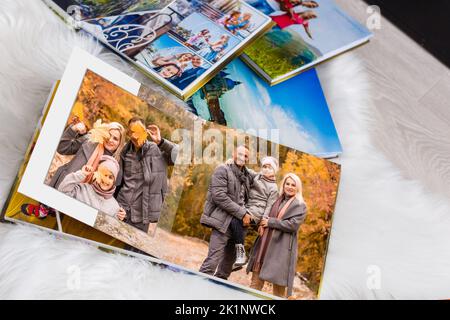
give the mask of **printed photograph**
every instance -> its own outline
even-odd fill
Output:
[[[227,128],[216,123],[201,120],[155,89],[142,88],[137,98],[93,72],[87,71],[83,80],[47,174],[45,183],[75,201],[79,201],[98,210],[93,227],[71,223],[70,212],[62,213],[62,224],[80,234],[103,233],[115,239],[127,250],[153,256],[186,268],[192,271],[228,280],[235,284],[291,299],[316,299],[324,266],[340,174],[340,165],[251,135],[241,130]],[[47,204],[32,201],[20,205],[19,215],[41,221],[52,220],[59,214]]]
[[[245,54],[272,79],[282,76],[314,61],[319,58],[342,48],[350,46],[354,43],[370,36],[370,32],[356,21],[343,12],[332,0],[318,0],[314,1],[296,0],[244,0],[249,4],[261,12],[269,16],[277,24],[274,28],[245,50]]]
[[[122,249],[127,245],[125,243],[107,234],[100,231],[56,210],[18,192],[18,188],[21,182],[22,178],[41,132],[41,127],[44,122],[49,110],[52,106],[53,97],[56,92],[56,87],[51,98],[44,110],[44,114],[24,157],[24,161],[18,172],[16,180],[11,190],[8,200],[5,204],[0,217],[11,221],[29,224],[56,231],[101,243],[110,246]],[[70,160],[69,156],[57,155],[58,159],[52,163],[54,163],[52,170],[59,165],[63,164]]]
[[[252,129],[279,129],[279,143],[323,158],[333,158],[342,152],[342,147],[321,86],[319,79],[315,70],[309,70],[295,77],[275,86],[270,86],[258,76],[244,63],[239,59],[235,59],[189,99],[187,100],[186,109],[206,120],[237,129],[247,130]],[[243,103],[246,108],[241,108]]]
[[[322,277],[340,173],[340,165],[279,145],[279,155],[273,156],[256,153],[256,161],[251,160],[253,151],[249,144],[237,144],[228,160],[218,158],[216,162],[175,168],[170,184],[173,191],[168,195],[154,239],[158,244],[158,256],[164,260],[247,287],[284,298],[297,299],[316,299]],[[221,154],[221,142],[217,137],[214,141],[216,149],[211,153]],[[231,130],[234,134],[239,135],[236,131]]]
[[[202,57],[212,63],[216,63],[229,52],[239,45],[240,41],[237,37],[232,36],[230,33],[225,31],[206,17],[199,13],[193,13],[185,18],[176,26],[171,29],[171,33],[175,36],[187,46],[193,50]]]
[[[340,165],[288,147],[246,134],[243,130],[228,128],[208,121],[202,128],[204,150],[197,157],[204,159],[191,165],[175,165],[170,181],[171,192],[167,196],[154,237],[158,250],[157,256],[165,260],[254,289],[292,299],[316,299],[323,271],[340,176]],[[154,101],[155,90],[142,86],[138,96],[147,101]],[[102,224],[99,219],[98,229],[103,230]],[[232,150],[228,150],[231,140]]]
[[[222,26],[228,31],[239,38],[243,39],[250,35],[262,25],[267,19],[251,6],[245,5],[245,3],[241,3],[239,7],[233,10],[227,14],[223,17],[215,21]]]
[[[146,239],[151,224],[158,222],[162,206],[169,189],[168,183],[178,151],[178,146],[170,140],[172,131],[178,128],[189,128],[191,121],[188,117],[176,116],[185,111],[180,108],[172,110],[168,109],[170,116],[154,108],[149,108],[149,104],[114,85],[93,72],[88,71],[84,78],[49,169],[45,182],[49,186],[98,210],[117,222],[123,230],[127,230],[127,238],[118,239],[127,244],[124,248],[132,251],[141,252],[129,244],[135,238]],[[43,220],[54,217],[57,212],[45,204],[33,202],[21,205],[21,214]],[[69,217],[64,216],[63,227],[65,233],[74,228],[82,234],[93,229],[89,225],[82,228]]]
[[[154,70],[160,77],[168,81],[179,89],[183,90],[203,74],[211,65],[203,58],[167,35],[164,34],[145,48],[145,50],[135,57],[136,61],[147,68]]]

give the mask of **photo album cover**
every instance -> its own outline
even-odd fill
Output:
[[[130,62],[178,97],[186,100],[201,87],[229,62],[266,31],[274,25],[272,19],[243,1],[235,0],[126,0],[115,1],[109,0],[43,0],[62,15],[71,16],[75,26],[87,32],[118,54]]]
[[[261,12],[269,16],[277,24],[270,30],[246,49],[241,57],[249,66],[272,86],[292,77],[317,64],[360,45],[368,41],[372,35],[367,28],[356,21],[337,6],[332,0],[244,0]]]
[[[144,87],[139,82],[80,49],[74,49],[63,76],[48,105],[47,112],[31,144],[2,214],[7,221],[27,222],[130,252],[149,255],[162,263],[261,297],[271,298],[318,299],[323,273],[341,172],[341,165],[280,143],[269,133],[267,139],[255,134],[255,130],[234,129],[196,116],[176,100],[168,99],[158,88]]]

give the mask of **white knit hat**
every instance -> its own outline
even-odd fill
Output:
[[[263,166],[267,164],[271,166],[276,174],[279,168],[278,161],[276,158],[269,156],[265,156],[261,161],[261,166]]]

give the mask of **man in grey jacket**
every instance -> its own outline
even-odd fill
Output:
[[[178,148],[177,145],[161,137],[159,128],[155,125],[150,125],[146,127],[143,119],[135,117],[130,120],[128,124],[128,135],[130,140],[125,146],[121,155],[121,162],[122,180],[119,186],[116,194],[116,198],[121,207],[125,209],[126,213],[125,221],[129,224],[147,233],[150,223],[155,223],[159,220],[162,205],[168,189],[167,180],[167,167],[175,163]],[[142,128],[140,132],[135,132],[136,124]],[[147,133],[152,141],[145,139]]]
[[[200,220],[201,224],[213,228],[210,240],[208,254],[199,271],[207,274],[214,275],[223,279],[227,279],[231,273],[233,265],[236,256],[235,245],[230,228],[230,224],[233,217],[242,220],[244,226],[249,226],[252,216],[246,209],[244,205],[248,200],[249,187],[254,174],[249,172],[245,166],[248,163],[249,151],[245,146],[238,146],[233,155],[233,163],[229,165],[225,164],[219,165],[214,172],[209,186],[204,211]]]

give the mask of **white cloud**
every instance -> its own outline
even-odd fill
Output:
[[[296,119],[294,115],[289,114],[282,106],[273,103],[267,89],[255,80],[255,86],[251,87],[257,89],[254,91],[249,90],[250,87],[245,84],[240,85],[231,92],[226,94],[223,98],[227,106],[225,112],[229,125],[235,128],[241,128],[245,130],[251,128],[256,130],[261,129],[279,129],[279,136],[281,144],[309,153],[319,153],[321,147],[314,137],[309,134]]]
[[[272,103],[271,97],[266,89],[259,81],[255,81],[255,86],[258,92],[259,96],[262,100],[264,106],[270,106]]]
[[[302,128],[301,124],[294,120],[293,121],[294,117],[290,115],[278,105],[272,105],[268,110],[268,117],[270,116],[272,119],[274,127],[279,129],[280,135],[280,142],[285,145],[310,153],[315,153],[319,152],[319,145],[311,135]]]

